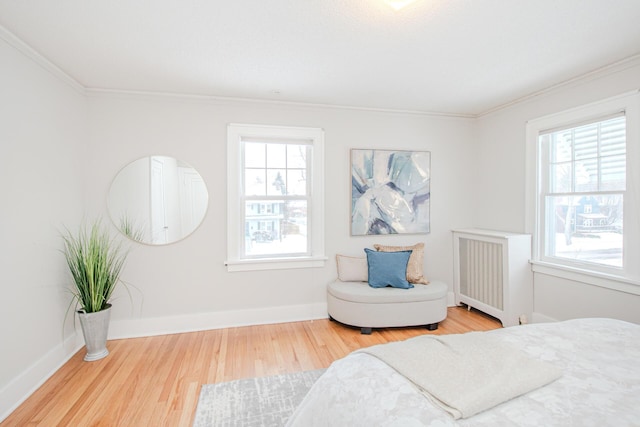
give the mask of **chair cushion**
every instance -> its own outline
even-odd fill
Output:
[[[404,289],[388,287],[382,288],[373,288],[362,282],[343,282],[338,280],[328,284],[328,292],[335,297],[347,301],[365,303],[377,303],[381,304],[425,301],[445,298],[448,291],[447,285],[442,282],[433,281],[428,285],[419,285],[409,289]]]

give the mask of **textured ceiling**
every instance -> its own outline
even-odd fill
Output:
[[[640,0],[419,0],[397,12],[380,0],[54,0],[0,0],[0,24],[87,88],[159,92],[258,99],[468,115],[476,115],[596,69],[640,53]]]

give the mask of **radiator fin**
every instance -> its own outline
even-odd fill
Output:
[[[464,295],[503,311],[503,264],[502,245],[497,243],[461,238],[459,242],[460,282],[460,292]]]

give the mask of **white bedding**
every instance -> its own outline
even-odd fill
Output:
[[[424,335],[401,341],[377,345],[359,350],[376,357],[410,380],[432,403],[448,412],[456,419],[470,417],[511,399],[541,387],[559,378],[562,374],[562,370],[550,363],[533,358],[495,338],[482,332],[472,332],[464,334],[440,335]],[[426,354],[429,362],[424,363]]]
[[[485,332],[506,344],[520,349],[530,357],[551,363],[562,370],[562,377],[552,383],[466,419],[455,420],[446,412],[430,403],[411,382],[378,359],[365,353],[354,353],[333,363],[314,385],[289,420],[288,426],[429,426],[433,427],[456,426],[595,426],[640,426],[640,325],[609,319],[579,319],[563,322],[519,326]],[[424,363],[429,363],[429,355],[424,355]]]

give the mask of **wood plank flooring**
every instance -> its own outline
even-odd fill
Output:
[[[320,320],[222,329],[170,335],[108,341],[110,355],[104,359],[92,362],[82,361],[86,350],[82,349],[6,419],[0,426],[191,426],[196,407],[201,385],[254,377],[329,367],[332,362],[359,348],[393,341],[397,341],[424,334],[447,334],[501,328],[499,321],[479,312],[460,307],[448,308],[448,318],[440,324],[439,329],[432,332],[422,328],[399,328],[375,330],[371,335],[361,335],[359,330],[326,320]]]

